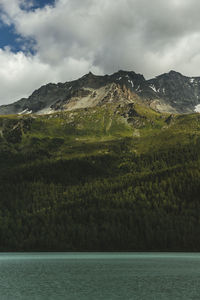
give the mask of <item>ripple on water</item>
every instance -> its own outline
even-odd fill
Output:
[[[0,254],[0,300],[37,299],[37,300],[50,299],[90,300],[135,299],[157,299],[161,300],[164,299],[182,299],[199,299],[200,291],[200,254],[184,253],[31,253],[29,254],[23,253]]]

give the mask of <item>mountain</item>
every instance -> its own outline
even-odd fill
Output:
[[[34,92],[30,97],[22,99],[12,104],[0,106],[0,115],[15,114],[27,114],[32,113],[41,114],[52,113],[57,111],[70,110],[81,108],[85,108],[105,105],[107,103],[142,103],[159,112],[184,113],[194,112],[196,107],[200,102],[200,77],[186,77],[175,71],[160,75],[153,79],[145,80],[144,76],[133,72],[123,71],[119,71],[111,75],[99,76],[89,73],[79,79],[70,82],[54,84],[52,83],[43,86]]]
[[[200,102],[200,77],[186,77],[179,73],[174,71],[170,71],[169,73],[160,75],[155,78],[148,81],[149,86],[154,90],[156,94],[159,99],[163,99],[165,103],[169,105],[179,113],[193,112],[195,108]]]
[[[1,114],[13,113],[0,116],[0,251],[200,251],[200,200],[200,114],[187,112],[194,111],[194,107],[198,105],[199,79],[186,77],[173,71],[150,80],[145,80],[144,76],[130,72],[120,71],[110,76],[97,76],[90,73],[75,81],[69,83],[49,84],[36,91],[27,99],[23,99],[13,104],[1,107]]]

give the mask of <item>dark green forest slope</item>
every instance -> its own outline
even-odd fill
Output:
[[[143,106],[130,104],[118,106],[110,105],[80,110],[56,113],[51,115],[0,116],[0,251],[147,251],[200,251],[200,114],[181,115],[160,114]]]

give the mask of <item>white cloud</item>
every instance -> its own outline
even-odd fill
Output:
[[[49,64],[41,62],[40,58],[37,55],[33,56],[29,55],[25,55],[22,51],[15,54],[10,51],[11,50],[7,48],[3,50],[0,49],[0,98],[1,96],[0,102],[1,104],[9,103],[24,97],[28,96],[32,93],[34,89],[39,88],[41,84],[45,84],[51,82],[66,81],[66,73],[68,73],[68,79],[72,80],[83,75],[89,68],[90,70],[90,65],[84,59],[76,60],[72,58],[67,58],[63,59],[61,63],[56,66],[52,68]],[[93,68],[94,73],[100,71]]]
[[[7,103],[19,99],[23,96],[27,96],[28,94],[32,92],[32,88],[38,86],[45,77],[48,70],[48,66],[40,63],[36,57],[30,57],[25,55],[21,52],[14,54],[8,49],[3,49],[5,50],[0,50],[0,91],[1,103]]]
[[[7,24],[13,24],[17,33],[26,39],[31,38],[35,40],[35,55],[29,55],[22,53],[15,54],[7,49],[2,49],[0,53],[0,71],[0,86],[0,103],[15,99],[28,94],[36,88],[49,81],[64,81],[76,78],[91,70],[98,73],[111,73],[120,69],[127,69],[142,73],[148,77],[154,76],[172,69],[182,72],[187,75],[200,75],[199,68],[200,58],[199,54],[200,42],[200,21],[198,13],[200,8],[200,3],[196,0],[171,0],[167,1],[151,0],[57,0],[54,6],[47,5],[43,8],[32,11],[23,10],[22,6],[31,2],[27,0],[0,0],[0,5],[2,9],[1,20]],[[6,62],[9,67],[5,68]],[[7,88],[12,85],[12,89]]]

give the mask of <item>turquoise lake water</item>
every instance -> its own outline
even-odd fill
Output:
[[[125,300],[132,299],[162,300],[163,299],[173,300],[178,299],[200,299],[200,254],[169,253],[51,253],[35,253],[27,254],[21,253],[15,254],[2,253],[0,256],[0,299],[17,300],[47,299],[92,300],[105,299],[103,300],[121,299]]]

